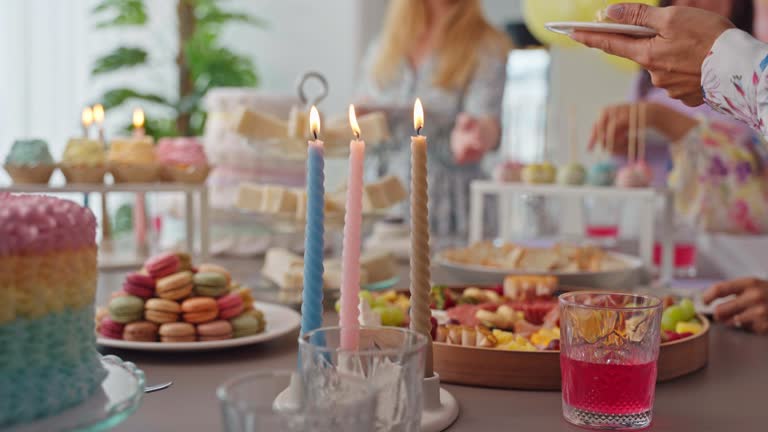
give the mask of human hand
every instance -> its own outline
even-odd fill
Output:
[[[462,113],[457,116],[456,123],[451,134],[451,147],[456,163],[461,164],[475,163],[481,160],[484,155],[490,148],[483,136],[482,126],[480,119],[471,116],[465,113]]]
[[[697,106],[703,104],[703,97],[701,89],[701,72],[702,64],[717,38],[725,31],[734,27],[732,23],[722,16],[698,8],[678,7],[657,8],[641,4],[618,4],[607,7],[607,15],[616,23],[650,27],[656,30],[659,35],[649,38],[636,38],[624,35],[578,31],[570,35],[573,39],[588,46],[600,49],[608,53],[634,60],[650,72],[653,84],[658,87],[666,89],[671,97],[679,99],[689,106]]]
[[[615,155],[626,155],[628,150],[628,139],[630,123],[630,110],[633,104],[619,104],[604,108],[593,126],[588,148],[593,151],[598,144],[607,147],[607,143],[612,139],[613,146],[611,151]],[[697,120],[690,117],[674,109],[658,103],[637,103],[637,110],[645,109],[645,128],[656,128],[672,142],[682,139],[690,130],[698,124]],[[602,143],[598,142],[602,139]]]
[[[768,281],[755,278],[744,278],[723,282],[715,285],[708,289],[703,297],[704,304],[708,304],[718,298],[736,295],[734,299],[721,304],[716,307],[714,313],[715,319],[735,328],[742,328],[760,334],[768,334]]]

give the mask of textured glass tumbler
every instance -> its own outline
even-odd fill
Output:
[[[224,432],[302,432],[306,431],[329,432],[355,432],[372,429],[376,407],[376,393],[371,386],[363,382],[351,383],[343,391],[329,391],[326,398],[322,400],[315,400],[308,398],[302,388],[298,374],[294,371],[270,371],[246,374],[227,381],[216,390],[222,411]],[[287,390],[290,394],[288,403],[279,404],[278,400]],[[295,387],[291,387],[293,377]]]
[[[340,344],[342,328],[338,327],[327,327],[305,334],[299,340],[300,368],[308,399],[325,399],[327,393],[344,387],[350,379],[362,378],[373,386],[378,395],[378,401],[373,431],[416,432],[420,430],[422,408],[424,363],[427,340],[425,336],[406,329],[391,327],[364,327],[360,329],[358,350],[352,351],[342,350]]]
[[[621,430],[632,430],[646,428],[651,424],[660,340],[661,300],[651,296],[590,292],[573,292],[561,295],[559,299],[561,318],[561,350],[562,398],[563,414],[566,420],[578,426],[600,429]]]

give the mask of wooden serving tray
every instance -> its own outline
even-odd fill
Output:
[[[561,384],[559,351],[511,351],[489,348],[474,348],[435,342],[433,346],[434,368],[443,382],[483,387],[528,390],[559,390]],[[658,382],[666,381],[692,373],[706,366],[708,361],[709,336],[710,324],[708,319],[702,315],[697,315],[704,327],[701,333],[683,340],[668,342],[661,345],[658,362]]]

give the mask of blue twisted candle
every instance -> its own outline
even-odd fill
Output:
[[[301,331],[303,335],[322,326],[323,299],[323,283],[324,215],[325,196],[324,189],[324,151],[323,142],[317,139],[317,135],[319,128],[319,115],[313,106],[310,115],[310,128],[316,140],[309,141],[307,160],[307,194],[306,217],[303,288]]]

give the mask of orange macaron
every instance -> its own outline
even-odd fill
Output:
[[[159,279],[156,284],[156,295],[161,298],[171,300],[180,300],[186,298],[191,294],[193,287],[192,273],[188,271],[182,271]]]
[[[160,340],[163,342],[192,342],[196,341],[196,331],[195,326],[189,323],[181,322],[175,322],[171,323],[166,323],[161,325],[159,329]]]
[[[199,324],[209,322],[215,320],[217,317],[219,312],[217,303],[215,299],[208,297],[195,297],[184,300],[181,306],[183,314],[182,319],[188,323]]]
[[[174,301],[160,298],[153,298],[146,301],[145,306],[144,316],[146,320],[159,324],[161,324],[178,321],[181,310],[180,304]]]

